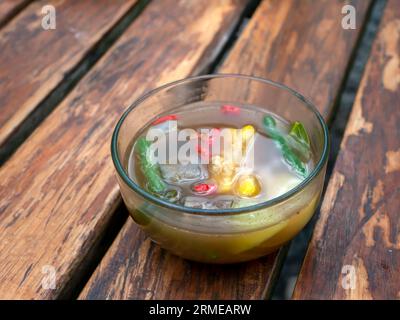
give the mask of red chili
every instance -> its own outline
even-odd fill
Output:
[[[201,183],[194,185],[192,188],[193,191],[197,193],[206,194],[210,194],[215,192],[217,188],[218,187],[214,184]]]
[[[167,115],[159,118],[152,123],[152,125],[156,125],[170,120],[177,120],[178,116],[173,114],[171,115]]]
[[[240,108],[236,106],[230,105],[225,105],[221,106],[221,111],[226,114],[232,114],[236,115],[240,114]]]

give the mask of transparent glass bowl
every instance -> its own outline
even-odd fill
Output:
[[[323,119],[314,106],[298,93],[280,84],[264,79],[242,75],[216,74],[189,78],[163,86],[148,93],[137,100],[124,112],[113,133],[111,151],[123,199],[133,219],[149,235],[151,239],[162,247],[183,258],[208,263],[235,263],[258,258],[274,251],[290,240],[303,228],[313,215],[318,204],[323,186],[329,147],[328,129]],[[259,204],[243,208],[215,210],[189,208],[162,200],[147,192],[128,176],[127,171],[128,159],[134,140],[143,128],[159,115],[173,109],[200,101],[255,105],[274,113],[290,121],[301,121],[309,133],[313,152],[315,167],[306,179],[296,187],[281,196]]]

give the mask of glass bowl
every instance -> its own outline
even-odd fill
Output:
[[[318,204],[323,187],[329,148],[328,128],[317,109],[300,94],[285,86],[268,80],[244,75],[218,74],[188,78],[165,85],[146,94],[133,103],[124,113],[117,124],[113,134],[111,149],[113,162],[115,166],[122,196],[132,218],[148,235],[151,239],[162,247],[179,256],[191,260],[208,263],[234,263],[251,260],[263,256],[276,250],[294,237],[307,223],[313,215]],[[291,122],[298,121],[302,122],[309,133],[315,166],[306,179],[294,188],[282,195],[268,201],[242,208],[224,209],[219,210],[190,208],[168,202],[156,197],[142,188],[127,175],[128,159],[135,139],[144,127],[161,114],[165,114],[170,110],[201,101],[207,102],[255,105],[278,115]]]

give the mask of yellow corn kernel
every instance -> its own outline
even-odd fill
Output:
[[[243,127],[242,130],[242,140],[243,150],[246,150],[248,144],[253,137],[256,132],[256,131],[253,126],[248,124],[248,125]]]
[[[243,197],[247,197],[249,198],[257,196],[261,191],[261,185],[257,177],[252,175],[245,175],[239,177],[235,185],[235,191],[239,196]]]

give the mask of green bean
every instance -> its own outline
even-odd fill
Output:
[[[167,188],[166,184],[161,177],[158,164],[152,162],[149,155],[149,151],[151,143],[144,138],[146,137],[140,137],[136,143],[136,151],[139,159],[140,165],[141,170],[143,174],[147,181],[147,187],[151,192],[159,194],[163,193]]]

